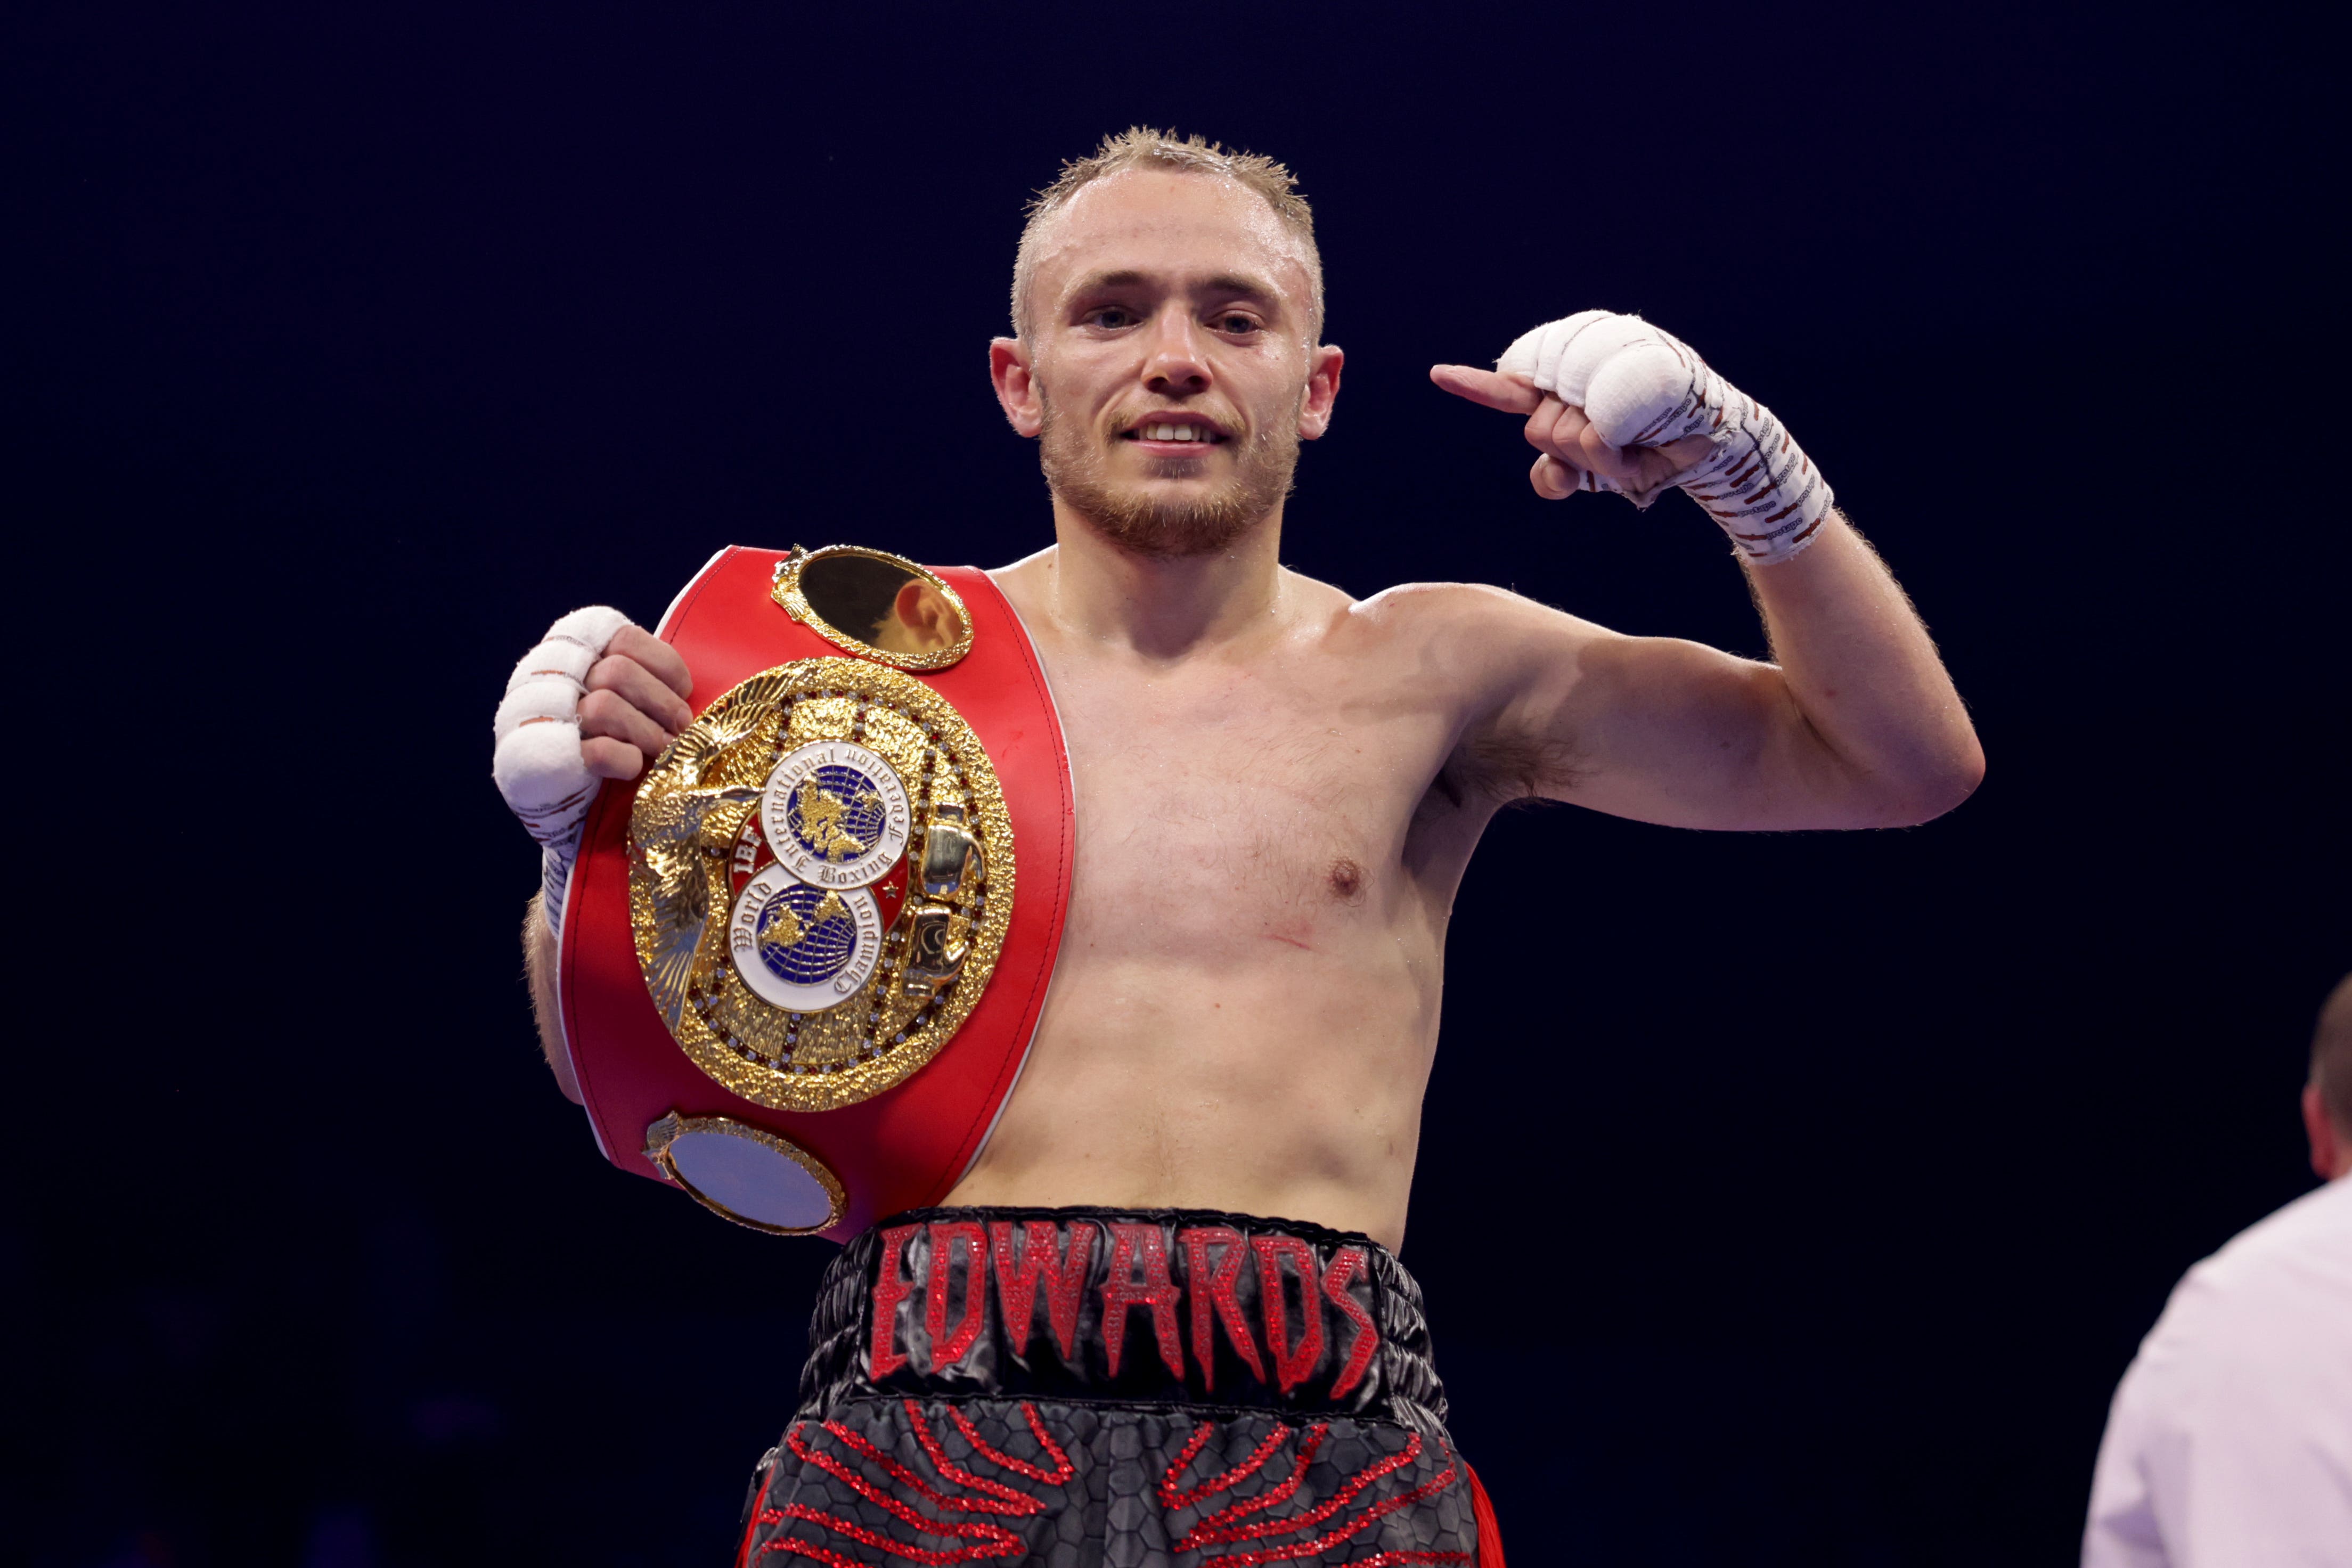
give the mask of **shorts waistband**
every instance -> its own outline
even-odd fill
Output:
[[[859,1397],[990,1397],[1348,1415],[1442,1433],[1446,1402],[1433,1368],[1419,1287],[1391,1254],[1367,1237],[1298,1222],[1195,1210],[966,1207],[908,1211],[853,1238],[828,1269],[813,1323],[799,1405],[802,1418],[827,1418],[843,1400]]]

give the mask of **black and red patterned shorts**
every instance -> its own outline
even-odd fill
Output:
[[[1448,1438],[1417,1286],[1391,1254],[1363,1236],[1207,1211],[962,1208],[902,1214],[855,1239],[831,1267],[816,1310],[795,1420],[759,1470],[738,1564],[943,1568],[963,1563],[1040,1563],[1058,1568],[1251,1568],[1277,1563],[1502,1568],[1501,1548],[1484,1494]]]

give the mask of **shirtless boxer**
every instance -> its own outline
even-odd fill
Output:
[[[1040,652],[1067,736],[1078,816],[1072,898],[1052,990],[1024,1072],[984,1152],[930,1222],[965,1209],[1059,1247],[1114,1211],[1148,1211],[1171,1252],[1206,1226],[1302,1237],[1320,1267],[1352,1248],[1398,1303],[1391,1338],[1419,1333],[1411,1283],[1396,1265],[1438,1025],[1445,921],[1469,854],[1499,805],[1535,795],[1670,826],[1759,831],[1921,824],[1967,797],[1984,765],[1964,708],[1910,604],[1785,431],[1676,341],[1634,319],[1589,312],[1529,332],[1492,370],[1435,366],[1437,387],[1523,420],[1539,495],[1688,489],[1731,534],[1764,618],[1775,661],[1762,664],[1676,639],[1622,636],[1496,588],[1402,585],[1360,602],[1279,565],[1282,518],[1298,446],[1330,426],[1344,354],[1321,340],[1321,271],[1307,209],[1281,166],[1135,132],[1074,165],[1036,203],[1015,264],[1014,334],[990,344],[994,392],[1015,431],[1040,441],[1056,542],[994,574]],[[1184,1413],[1075,1402],[1044,1426],[1009,1404],[862,1400],[841,1313],[906,1263],[870,1232],[845,1251],[819,1318],[801,1415],[767,1470],[748,1550],[842,1563],[1006,1557],[1134,1561],[1466,1563],[1480,1550],[1427,1366],[1391,1367],[1378,1409],[1334,1397],[1322,1414],[1234,1412],[1212,1441]],[[665,643],[625,626],[588,673],[578,721],[589,769],[628,780],[689,721],[690,672]],[[1055,1476],[1053,1507],[978,1527],[924,1489],[971,1465],[1027,1496]],[[1777,929],[1763,901],[1723,933],[1753,949],[1802,952],[1812,933]],[[1121,1513],[1119,1465],[1142,1464],[1151,1506]],[[532,936],[543,1027],[553,958],[543,921]],[[1631,519],[1620,501],[1593,500],[1590,528]],[[971,1373],[938,1394],[987,1394]]]

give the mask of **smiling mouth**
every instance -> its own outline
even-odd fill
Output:
[[[1151,443],[1209,445],[1221,444],[1227,438],[1213,426],[1195,420],[1182,421],[1146,418],[1120,433],[1120,439]]]

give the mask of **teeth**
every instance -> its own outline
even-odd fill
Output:
[[[1197,426],[1162,423],[1145,426],[1141,433],[1146,439],[1181,442],[1189,441],[1202,442],[1210,439],[1209,432]]]

